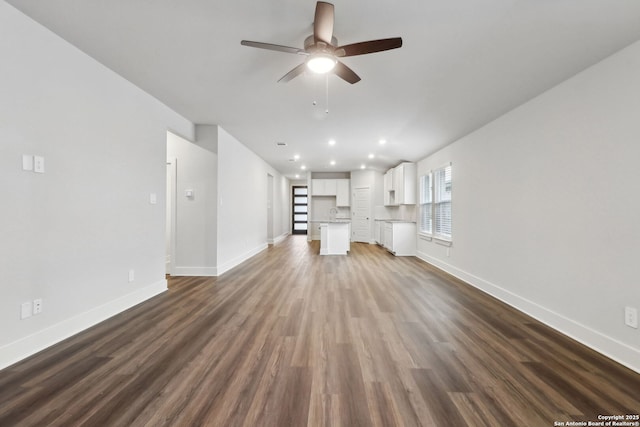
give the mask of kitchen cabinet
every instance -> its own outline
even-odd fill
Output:
[[[383,186],[384,192],[383,196],[384,206],[396,206],[395,199],[394,184],[394,170],[390,169],[385,173],[384,178],[384,182]]]
[[[393,227],[392,223],[388,222],[384,222],[383,225],[384,223],[382,230],[382,246],[389,251],[392,252],[393,242]]]
[[[389,170],[385,175],[384,180],[384,193],[383,197],[385,206],[398,206],[403,204],[410,205],[416,203],[417,168],[415,163],[404,162],[394,168]]]
[[[395,195],[394,200],[397,205],[404,204],[408,205],[416,204],[416,195],[417,173],[416,164],[407,162],[399,165],[394,169],[394,185]]]
[[[336,179],[336,207],[346,207],[350,206],[350,179]]]
[[[382,220],[375,220],[374,231],[374,237],[376,244],[377,244],[384,247],[384,239],[383,241],[384,234],[384,230],[385,222]]]
[[[384,185],[383,187],[385,192],[394,191],[394,183],[395,185],[393,173],[394,175],[394,171],[395,170],[391,169],[385,173],[384,178]]]
[[[393,203],[391,199],[391,195],[393,192],[388,191],[384,191],[384,199],[383,197],[384,202],[384,206],[393,206]]]
[[[388,221],[384,223],[384,248],[396,256],[414,256],[416,251],[416,224],[412,222],[396,222]]]
[[[337,192],[337,186],[336,179],[312,179],[312,189],[311,196],[336,196]]]
[[[350,223],[347,221],[333,221],[335,222],[321,223],[320,228],[321,232],[320,245],[320,255],[346,255],[350,250]]]
[[[350,206],[350,179],[312,179],[311,192],[312,196],[336,196],[336,207],[346,207]]]

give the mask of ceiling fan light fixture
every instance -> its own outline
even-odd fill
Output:
[[[330,54],[322,53],[318,53],[310,56],[306,63],[307,67],[313,72],[319,74],[325,74],[331,71],[335,66],[337,62],[336,58]]]

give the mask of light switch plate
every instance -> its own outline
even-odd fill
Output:
[[[24,319],[32,316],[32,304],[29,300],[29,302],[25,302],[21,304],[21,319]]]
[[[150,193],[150,199],[149,197],[150,204],[157,204],[157,194],[155,193]]]
[[[34,156],[32,155],[26,155],[26,154],[22,156],[22,169],[25,171],[33,171],[34,167]]]

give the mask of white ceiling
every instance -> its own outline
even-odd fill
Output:
[[[218,124],[291,179],[304,163],[312,171],[351,171],[363,164],[382,171],[402,160],[416,161],[452,142],[626,46],[640,39],[640,0],[409,0],[394,2],[379,0],[335,0],[335,35],[341,44],[401,36],[405,44],[401,49],[344,59],[344,63],[358,73],[363,80],[353,86],[332,75],[328,78],[329,114],[325,114],[325,77],[303,75],[284,85],[275,82],[303,60],[301,56],[240,46],[242,39],[299,47],[311,32],[315,2],[296,0],[110,0],[8,0],[14,6],[195,123]],[[277,140],[288,144],[285,148],[276,147]],[[380,137],[389,141],[383,147],[378,144]],[[288,161],[296,154],[301,155],[298,162]],[[369,153],[376,154],[374,161],[367,158]],[[329,138],[338,142],[329,148]],[[333,158],[337,166],[328,166]]]

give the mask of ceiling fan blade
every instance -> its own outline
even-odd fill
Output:
[[[333,35],[334,19],[334,5],[330,3],[318,1],[316,7],[314,21],[314,38],[316,42],[321,41],[329,45],[331,45]]]
[[[303,55],[308,55],[308,53],[302,49],[291,47],[259,42],[245,40],[241,40],[241,45],[257,48],[265,49],[288,53],[298,54]]]
[[[339,77],[351,84],[357,83],[361,79],[355,72],[341,62],[339,60],[334,67],[333,72]]]
[[[399,48],[402,46],[402,38],[398,37],[395,38],[381,39],[350,44],[348,45],[337,47],[335,52],[336,56],[345,57],[353,56],[378,52],[388,50]]]
[[[303,63],[294,68],[277,81],[279,82],[277,83],[285,83],[290,81],[291,80],[304,72],[306,68],[306,63]]]

